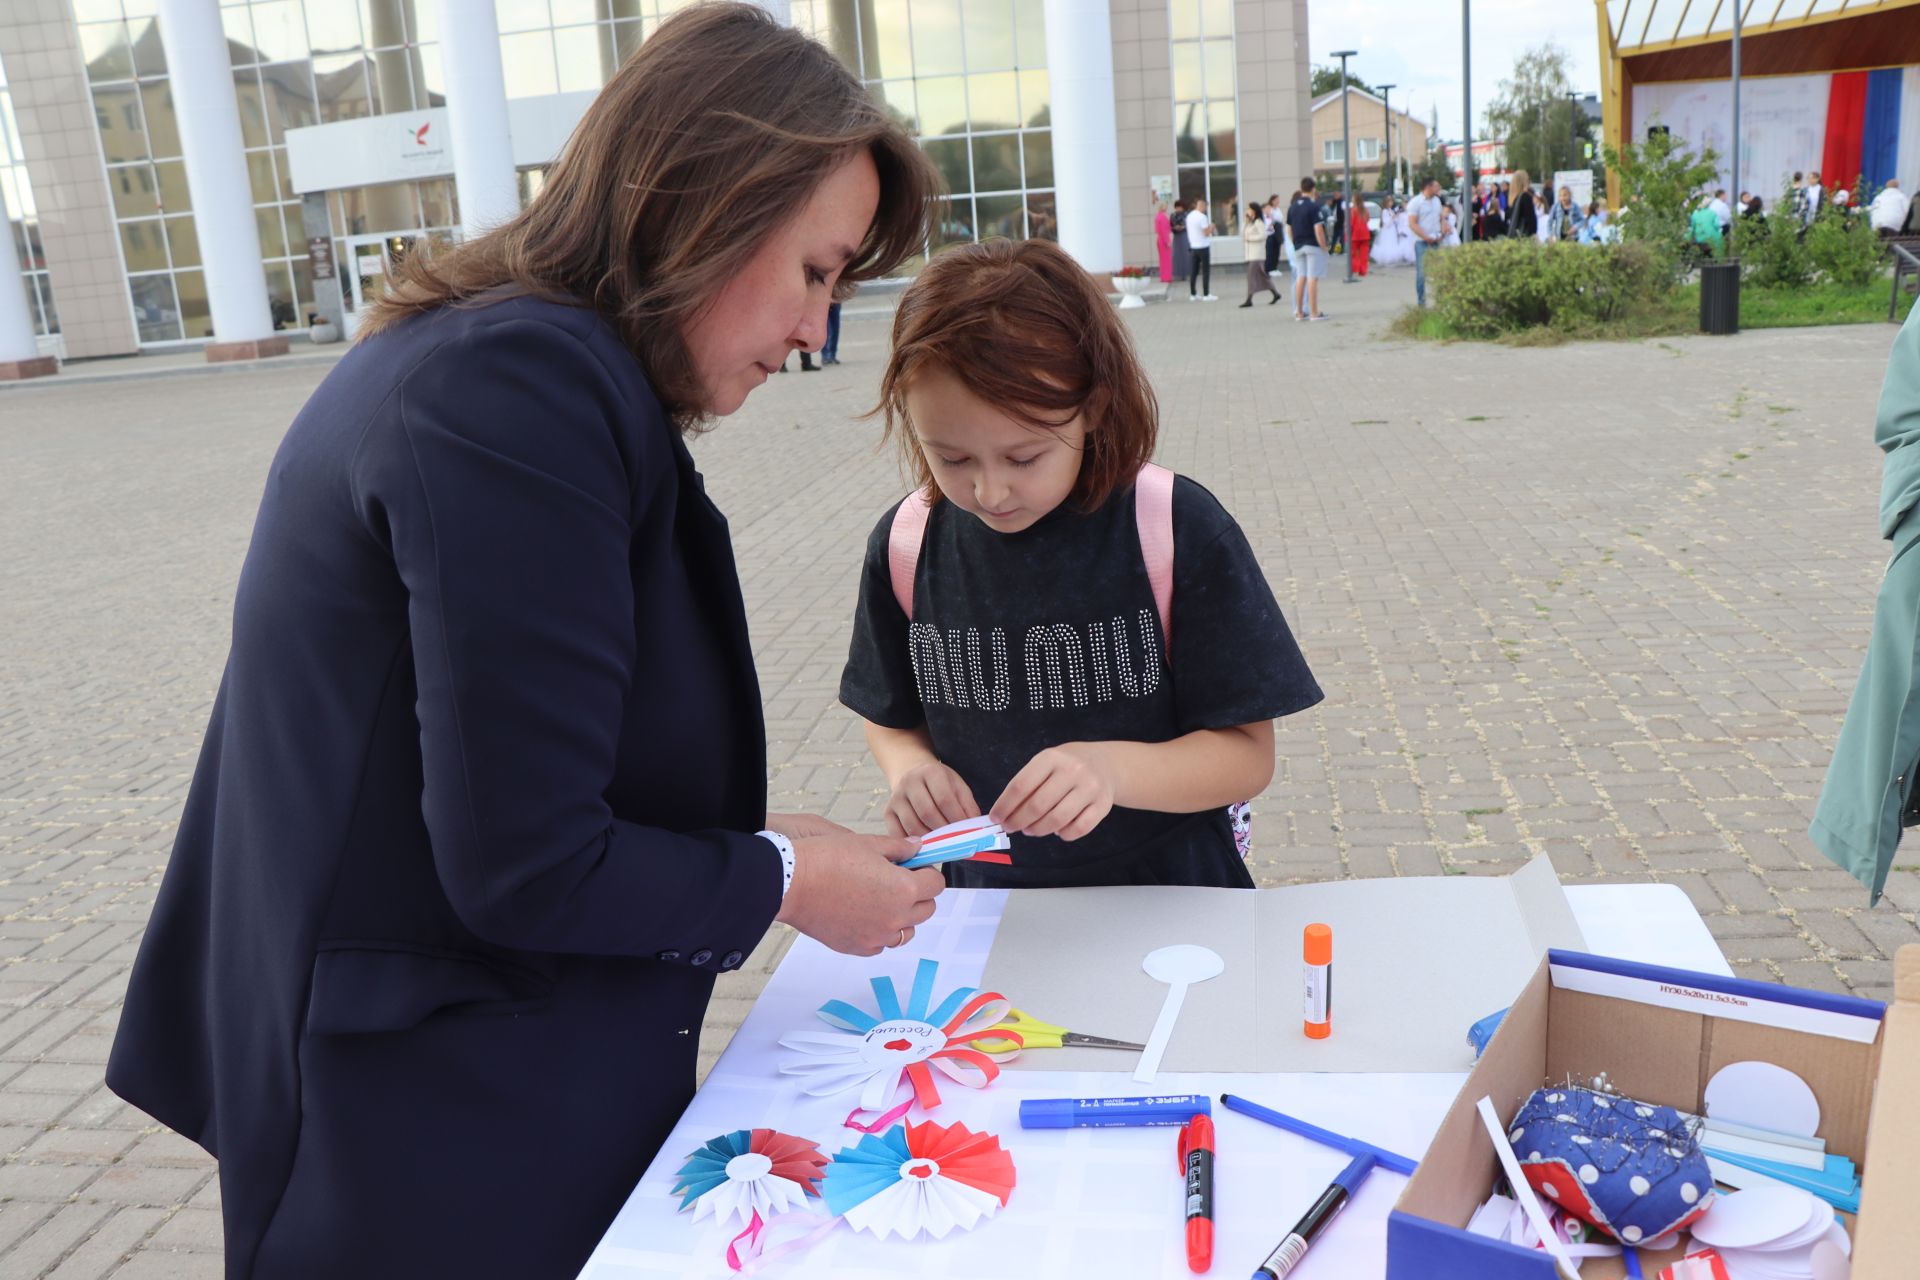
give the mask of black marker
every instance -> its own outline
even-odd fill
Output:
[[[1320,1236],[1357,1191],[1375,1166],[1376,1158],[1367,1152],[1356,1156],[1314,1203],[1293,1229],[1253,1274],[1252,1280],[1281,1280],[1291,1272],[1305,1255],[1310,1245]]]

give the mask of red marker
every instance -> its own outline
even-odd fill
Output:
[[[1179,1143],[1179,1159],[1184,1176],[1186,1243],[1189,1270],[1196,1273],[1205,1273],[1211,1266],[1213,1247],[1213,1174],[1215,1138],[1214,1127],[1209,1115],[1197,1114],[1182,1128]]]

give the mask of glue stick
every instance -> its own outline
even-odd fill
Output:
[[[1304,1031],[1307,1038],[1322,1039],[1330,1036],[1332,1011],[1332,930],[1327,924],[1316,923],[1305,926],[1303,941],[1304,977]]]

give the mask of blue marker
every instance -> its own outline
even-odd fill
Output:
[[[1020,1124],[1025,1129],[1056,1129],[1084,1127],[1183,1126],[1196,1115],[1212,1115],[1211,1100],[1205,1095],[1161,1095],[1156,1096],[1073,1099],[1027,1099],[1020,1103]]]
[[[1355,1194],[1377,1163],[1373,1154],[1363,1153],[1356,1156],[1314,1203],[1292,1230],[1253,1274],[1251,1280],[1282,1280],[1298,1265],[1310,1246],[1324,1231]]]

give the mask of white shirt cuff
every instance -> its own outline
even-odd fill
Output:
[[[772,843],[781,858],[783,875],[782,894],[783,899],[791,886],[795,868],[795,851],[791,840],[784,835],[772,830],[762,830],[756,834]]]

